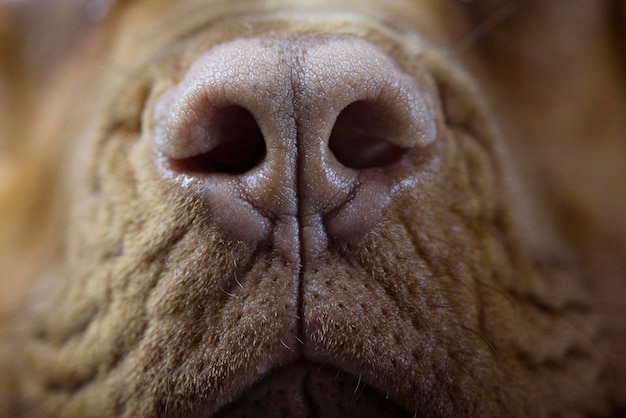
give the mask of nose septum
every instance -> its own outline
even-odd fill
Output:
[[[181,82],[158,98],[154,110],[154,147],[165,174],[178,179],[206,204],[219,228],[238,239],[263,240],[282,222],[307,231],[313,247],[323,247],[332,239],[349,240],[374,228],[390,198],[395,167],[405,164],[411,151],[428,147],[436,139],[436,128],[418,84],[373,44],[355,37],[308,36],[299,38],[267,37],[236,40],[213,47],[195,61]]]

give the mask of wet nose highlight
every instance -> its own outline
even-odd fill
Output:
[[[162,94],[156,101],[153,114],[154,121],[153,148],[165,176],[182,179],[180,186],[188,188],[211,209],[214,219],[225,232],[240,239],[265,240],[282,217],[314,219],[320,226],[318,235],[330,234],[332,239],[348,239],[375,227],[389,199],[394,180],[394,167],[405,162],[411,150],[427,147],[436,140],[436,127],[419,86],[376,46],[358,38],[346,37],[331,38],[310,36],[306,38],[256,38],[231,41],[212,48],[197,59],[179,84]],[[328,244],[328,237],[312,239],[321,246]]]

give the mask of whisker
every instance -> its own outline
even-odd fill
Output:
[[[464,326],[461,327],[466,330],[471,332],[481,338],[490,349],[495,355],[498,361],[501,361],[501,358],[496,348],[493,344],[485,335],[480,332],[468,327]]]
[[[359,374],[359,379],[358,379],[356,387],[354,391],[354,394],[356,394],[359,388],[361,382],[362,376],[363,375]]]
[[[464,52],[477,42],[504,20],[517,9],[516,0],[512,0],[501,7],[480,23],[462,38],[452,49],[452,53],[459,54]]]
[[[292,352],[295,352],[295,350],[287,345],[282,339],[280,339],[280,343],[286,348]]]
[[[229,292],[222,287],[221,282],[219,285],[220,290],[225,294],[229,296],[237,299],[238,297],[238,295]]]

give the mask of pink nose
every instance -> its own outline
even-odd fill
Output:
[[[221,231],[238,239],[256,241],[265,240],[275,230],[290,231],[315,253],[334,240],[349,241],[375,227],[389,201],[393,189],[410,162],[411,155],[436,140],[436,127],[419,86],[376,46],[358,38],[343,36],[267,37],[230,41],[212,48],[196,60],[179,84],[162,95],[156,103],[154,145],[162,174],[188,189],[203,202]]]

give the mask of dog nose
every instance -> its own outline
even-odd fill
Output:
[[[377,46],[356,37],[311,35],[298,38],[271,36],[230,41],[213,47],[195,61],[180,82],[158,98],[154,107],[154,151],[163,175],[189,191],[205,204],[219,228],[238,239],[257,241],[266,239],[277,228],[287,228],[318,251],[332,240],[349,241],[375,227],[399,178],[397,173],[406,172],[413,153],[429,146],[436,139],[436,126],[420,86]]]

